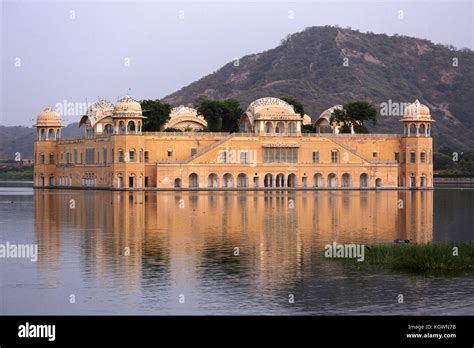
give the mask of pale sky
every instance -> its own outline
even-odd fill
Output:
[[[1,104],[0,125],[33,125],[36,115],[47,106],[67,102],[80,107],[84,101],[95,102],[99,96],[113,102],[129,92],[135,99],[154,99],[161,98],[218,69],[229,61],[248,54],[257,53],[277,46],[282,38],[310,26],[337,25],[375,33],[398,34],[428,39],[436,43],[451,44],[459,48],[465,47],[474,48],[473,31],[473,1],[465,1],[212,1],[186,2],[144,1],[5,1],[1,3]],[[62,115],[66,124],[79,120],[79,114]],[[402,10],[403,19],[398,18]]]

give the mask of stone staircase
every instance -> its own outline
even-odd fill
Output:
[[[206,148],[199,152],[198,152],[192,156],[187,160],[183,163],[189,163],[195,159],[205,154],[214,149],[225,142],[231,138],[235,136],[235,134],[233,133],[228,135],[222,139],[212,144]]]
[[[335,140],[335,137],[327,137],[325,138],[331,141],[337,145],[340,146],[345,149],[349,152],[362,159],[370,163],[372,162],[372,160],[361,154],[347,145],[339,141]]]

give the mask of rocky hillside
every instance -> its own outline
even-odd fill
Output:
[[[432,131],[436,147],[448,145],[456,149],[474,148],[474,119],[472,115],[474,108],[474,53],[468,49],[457,50],[452,47],[434,44],[427,40],[401,36],[367,33],[333,27],[311,27],[299,33],[289,36],[276,48],[260,53],[242,57],[237,64],[230,62],[218,70],[166,97],[165,101],[174,105],[195,103],[198,98],[204,96],[217,99],[233,97],[238,99],[245,108],[252,100],[265,96],[294,96],[303,102],[306,112],[314,119],[324,110],[336,104],[363,99],[371,102],[378,107],[383,103],[395,102],[400,103],[413,101],[417,98],[429,106],[436,121]],[[380,116],[374,132],[399,133],[401,129],[398,116]]]

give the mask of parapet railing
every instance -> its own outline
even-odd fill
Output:
[[[398,137],[403,136],[400,134],[383,134],[363,133],[354,134],[344,133],[335,134],[333,133],[302,133],[302,136],[307,137],[359,137]]]
[[[200,136],[198,135],[207,136],[226,136],[230,134],[231,133],[221,132],[142,132],[143,135],[152,136]]]
[[[81,136],[62,137],[57,139],[57,140],[59,143],[63,142],[67,142],[85,140],[106,140],[111,139],[111,135],[99,135],[91,137]]]

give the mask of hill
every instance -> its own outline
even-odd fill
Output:
[[[33,159],[33,147],[36,136],[36,129],[27,127],[19,126],[8,127],[6,126],[0,126],[0,159],[14,159],[16,151],[20,153],[22,158],[29,159]],[[75,136],[82,135],[84,131],[78,128],[78,123],[73,123],[63,128],[62,133],[63,137],[70,136]]]
[[[471,115],[474,108],[474,53],[467,49],[457,50],[453,47],[435,44],[427,40],[403,36],[390,36],[383,34],[363,33],[353,30],[327,26],[309,28],[285,38],[280,45],[267,51],[242,57],[237,64],[230,62],[214,73],[208,75],[168,96],[163,100],[173,105],[193,105],[198,98],[205,96],[212,99],[237,98],[244,108],[253,100],[266,96],[293,96],[303,102],[306,112],[314,119],[324,110],[336,104],[341,104],[356,100],[367,100],[379,108],[382,103],[412,102],[416,99],[429,106],[436,121],[432,131],[435,147],[448,146],[456,150],[474,148],[473,119]],[[401,133],[400,116],[380,116],[379,121],[373,132],[386,133]]]

